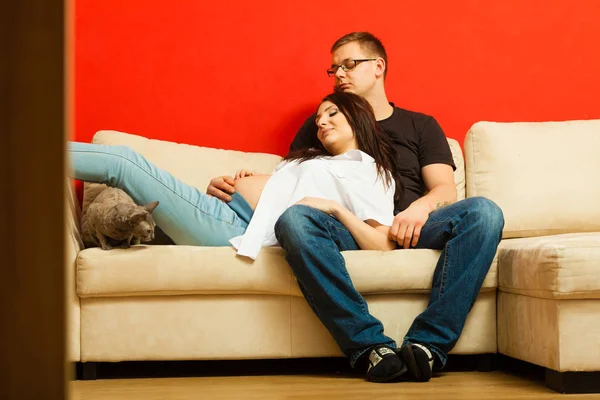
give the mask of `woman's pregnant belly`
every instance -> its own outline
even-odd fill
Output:
[[[258,175],[250,176],[242,178],[235,180],[234,185],[235,189],[249,204],[253,210],[256,209],[257,204],[266,183],[271,176],[270,173],[266,175]]]

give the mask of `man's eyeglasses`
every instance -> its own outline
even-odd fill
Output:
[[[330,68],[327,71],[328,76],[330,77],[334,76],[339,68],[342,68],[343,71],[346,72],[353,70],[359,63],[367,61],[375,61],[378,59],[349,59],[351,60],[346,60],[340,64],[338,65],[334,65]]]

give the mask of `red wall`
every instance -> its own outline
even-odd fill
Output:
[[[600,118],[600,0],[547,0],[359,1],[296,1],[88,0],[75,2],[75,140],[88,141],[98,129],[114,129],[160,139],[214,147],[284,154],[297,128],[315,108],[320,98],[331,90],[331,83],[324,70],[330,65],[329,47],[339,36],[354,30],[369,30],[381,38],[389,53],[388,96],[399,106],[435,115],[448,136],[462,141],[469,127],[478,120],[533,121]],[[369,4],[382,4],[379,9],[369,8]]]

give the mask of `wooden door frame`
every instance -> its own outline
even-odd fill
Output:
[[[62,399],[66,397],[65,328],[64,192],[65,96],[65,3],[61,0],[2,0],[0,4],[0,210],[2,217],[0,228],[0,384],[0,399]]]

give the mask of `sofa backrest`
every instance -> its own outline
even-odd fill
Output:
[[[468,197],[483,196],[492,200],[503,210],[505,219],[504,238],[527,237],[575,232],[600,231],[600,180],[596,174],[600,174],[600,120],[524,123],[505,123],[479,122],[473,125],[466,136],[464,146],[465,150]]]
[[[271,173],[282,158],[272,154],[244,152],[203,147],[145,138],[141,136],[108,130],[97,131],[92,141],[97,144],[114,145],[126,145],[138,152],[159,167],[169,172],[186,183],[196,187],[204,193],[212,178],[223,175],[232,175],[240,169],[249,169],[259,173]],[[465,198],[465,175],[463,155],[459,143],[453,139],[448,139],[456,166],[455,177],[459,198]],[[84,189],[83,210],[85,211],[89,204],[104,187],[104,185],[86,184]]]
[[[210,148],[145,138],[141,136],[110,130],[97,131],[91,143],[109,145],[125,145],[130,147],[141,154],[158,167],[169,172],[182,181],[205,192],[211,179],[223,175],[232,175],[239,170],[247,169],[260,173],[271,173],[281,160],[281,156],[263,153],[254,153]],[[86,183],[84,187],[83,210],[85,211],[90,203],[105,186]]]
[[[456,169],[454,172],[454,178],[457,191],[458,200],[463,200],[466,196],[465,166],[464,160],[463,153],[459,142],[451,138],[447,138],[452,154]]]

